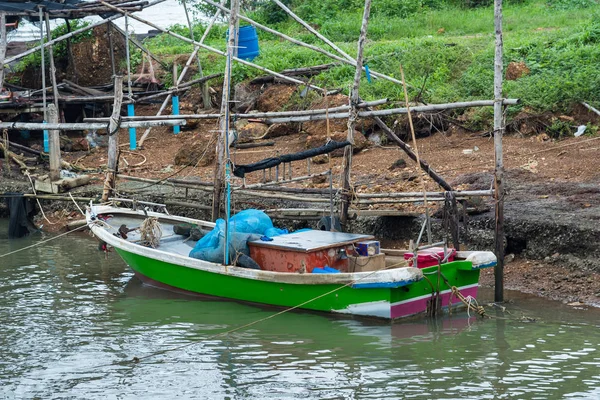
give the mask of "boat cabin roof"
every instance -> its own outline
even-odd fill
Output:
[[[334,247],[340,247],[346,245],[350,245],[359,241],[373,239],[374,237],[370,235],[336,232],[313,230],[298,232],[273,237],[271,241],[255,240],[248,243],[253,246],[301,252],[310,252],[317,251]]]

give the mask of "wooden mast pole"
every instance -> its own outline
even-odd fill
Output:
[[[356,67],[353,86],[350,95],[350,109],[349,114],[347,140],[352,144],[344,148],[343,172],[342,177],[343,193],[341,207],[340,221],[342,225],[346,224],[348,217],[348,211],[351,199],[350,189],[351,187],[351,169],[355,127],[357,116],[357,105],[360,101],[359,94],[360,80],[362,72],[363,55],[367,32],[371,5],[371,0],[366,0],[365,3],[361,29],[357,47]]]
[[[234,51],[236,31],[235,30],[239,7],[239,0],[231,0],[231,10],[229,18],[229,34],[226,52],[227,60],[224,75],[223,91],[221,104],[220,135],[217,145],[216,152],[216,159],[213,197],[212,210],[212,220],[215,221],[219,216],[221,200],[223,190],[226,160],[224,158],[226,141],[228,140],[228,112],[230,96],[231,67],[234,56]]]
[[[502,9],[502,0],[494,0],[495,41],[494,84],[494,138],[495,160],[495,248],[497,263],[494,270],[495,276],[495,302],[503,302],[503,297],[504,241],[505,236],[504,229],[504,184],[503,147],[502,140],[504,128],[503,113],[502,83],[503,57]]]

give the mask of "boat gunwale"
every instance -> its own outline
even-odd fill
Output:
[[[240,278],[279,283],[307,285],[352,285],[357,282],[364,283],[378,283],[397,282],[401,287],[424,279],[422,271],[413,267],[401,267],[392,269],[364,272],[325,274],[300,274],[249,269],[230,265],[227,266],[160,250],[142,246],[115,236],[104,227],[98,225],[98,220],[92,220],[92,215],[107,214],[146,217],[143,210],[136,211],[124,208],[119,208],[108,206],[93,206],[92,210],[88,207],[86,211],[86,221],[94,235],[108,244],[118,249],[144,257],[151,258],[169,264],[173,264],[206,272]],[[166,220],[191,223],[209,227],[216,225],[211,222],[153,212],[147,212],[148,216],[156,217],[160,220]]]

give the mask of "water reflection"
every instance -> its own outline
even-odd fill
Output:
[[[376,321],[334,317],[310,312],[289,312],[220,338],[212,336],[272,315],[274,309],[227,301],[187,297],[141,285],[115,253],[107,259],[96,248],[96,242],[84,234],[75,234],[0,260],[0,317],[3,333],[0,337],[0,397],[153,398],[440,398],[595,398],[599,396],[597,310],[573,310],[556,303],[509,293],[514,302],[509,307],[514,318],[523,313],[537,317],[539,322],[527,323],[499,313],[497,319],[478,320],[463,313],[438,320],[423,319],[391,324]],[[41,235],[18,241],[0,240],[0,254],[40,241]],[[140,356],[140,364],[120,363]],[[194,345],[163,352],[190,343]]]

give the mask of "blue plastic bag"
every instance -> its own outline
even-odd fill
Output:
[[[274,237],[288,232],[284,229],[274,228],[273,224],[269,216],[262,211],[254,209],[248,209],[237,214],[230,218],[229,223],[229,232],[230,262],[235,260],[237,253],[242,254],[249,255],[248,241],[257,240],[262,236]],[[190,253],[190,257],[216,263],[222,263],[224,258],[225,246],[225,221],[222,219],[218,219],[213,230],[200,239]]]

